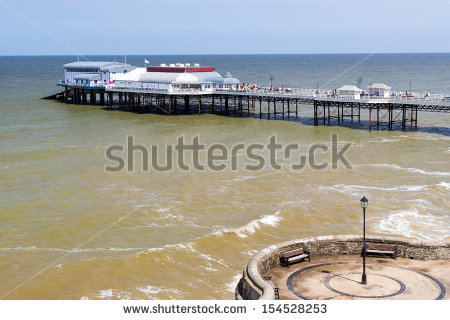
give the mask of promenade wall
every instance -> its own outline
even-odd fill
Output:
[[[264,300],[272,300],[275,298],[273,288],[262,277],[270,270],[280,265],[280,261],[279,257],[281,252],[293,250],[299,248],[304,248],[310,252],[311,257],[318,256],[360,255],[362,250],[363,242],[362,236],[344,235],[339,235],[335,236],[321,236],[288,241],[271,246],[262,250],[254,255],[243,271],[243,275],[238,284],[235,291],[236,299],[253,300],[263,299]],[[450,238],[442,241],[422,241],[404,238],[375,236],[366,236],[366,242],[371,243],[377,243],[398,244],[398,257],[419,260],[437,260],[450,259]]]

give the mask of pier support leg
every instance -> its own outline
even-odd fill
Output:
[[[190,113],[189,112],[190,105],[189,96],[185,96],[184,99],[184,113],[186,114]]]
[[[377,106],[377,122],[376,127],[377,125],[377,130],[379,130],[380,121],[378,120],[380,120],[379,117],[379,106]]]
[[[323,108],[323,123],[325,126],[326,120],[326,107],[324,103]]]
[[[290,118],[290,99],[288,99],[287,102],[287,108],[288,110],[287,117]]]
[[[239,97],[238,101],[239,115],[242,116],[243,112],[243,98],[241,97]]]
[[[198,113],[200,116],[201,112],[201,96],[199,96],[198,99]]]
[[[262,118],[262,99],[260,96],[259,101],[259,112],[260,110],[259,114],[259,117]]]
[[[314,125],[317,126],[318,124],[318,106],[316,101],[314,101]]]
[[[174,99],[174,111],[177,115],[177,108],[178,100],[178,96],[175,96]]]
[[[102,92],[104,91],[100,92],[100,105],[104,106],[105,105],[104,92]]]
[[[212,114],[214,114],[215,110],[214,111],[215,103],[215,97],[213,94],[212,99],[212,103],[211,104],[212,110]]]
[[[296,118],[298,118],[298,99],[296,99]]]
[[[393,120],[392,108],[393,107],[389,106],[388,113],[389,120],[388,121],[388,130],[391,131],[392,131],[392,118]]]
[[[330,125],[331,114],[330,113],[330,105],[328,104],[327,108],[328,114],[328,118],[327,116],[328,120],[328,125]]]
[[[274,118],[276,118],[277,111],[276,108],[276,98],[274,98],[274,110],[273,115],[274,113]]]
[[[341,109],[339,105],[338,104],[337,111],[337,117],[338,125],[339,125],[341,121],[339,120],[341,120],[340,116],[341,118],[341,113],[340,109]]]
[[[404,107],[402,107],[402,131],[405,131],[406,121],[406,108]]]
[[[418,116],[417,118],[418,114],[418,107],[415,107],[415,115],[414,119],[415,123],[415,127],[417,130],[417,126]]]
[[[64,99],[65,103],[68,103],[68,89],[66,85],[64,93]]]
[[[285,102],[283,98],[282,100],[282,116],[283,120],[285,116]]]
[[[75,104],[80,104],[80,93],[78,88],[75,88],[74,91]]]
[[[229,103],[228,96],[225,96],[225,112],[227,116],[229,112]]]

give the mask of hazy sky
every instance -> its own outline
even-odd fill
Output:
[[[384,0],[369,1],[331,0],[274,0],[270,1],[236,0],[192,0],[188,1],[174,0],[147,1],[141,0],[118,1],[114,0],[76,0],[72,1],[50,0],[0,0],[0,55],[45,55],[74,54],[75,50],[81,54],[191,54],[252,53],[369,53],[381,48],[380,52],[450,52],[450,2],[446,0],[414,0],[406,1]],[[424,19],[447,4],[449,5],[431,17]],[[55,39],[62,41],[73,51]],[[402,37],[389,42],[403,33]],[[48,34],[38,28],[44,29]]]

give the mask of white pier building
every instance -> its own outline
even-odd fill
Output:
[[[78,62],[68,63],[63,66],[64,70],[64,81],[61,81],[57,84],[63,85],[74,86],[97,87],[104,87],[105,85],[113,83],[115,79],[120,79],[129,72],[134,71],[136,67],[126,64],[118,62],[100,62],[80,61]]]
[[[236,91],[240,82],[238,79],[232,77],[228,72],[224,78],[212,67],[207,67],[194,64],[195,65],[176,63],[178,64],[162,64],[159,66],[152,66],[144,68],[138,68],[126,74],[124,74],[106,87],[108,91],[134,90],[143,91],[160,91],[170,93],[201,93],[221,91]]]

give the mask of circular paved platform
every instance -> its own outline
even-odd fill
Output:
[[[411,264],[410,260],[374,259],[369,259],[366,264],[367,284],[361,285],[362,261],[339,261],[320,263],[321,261],[314,263],[303,262],[286,268],[280,267],[278,271],[272,272],[274,282],[279,286],[282,299],[318,299],[322,300],[333,299],[431,299],[439,300],[446,298],[446,286],[443,282],[445,278],[430,275],[430,269],[417,267]],[[444,268],[444,274],[450,270]],[[285,283],[276,283],[280,281]]]

